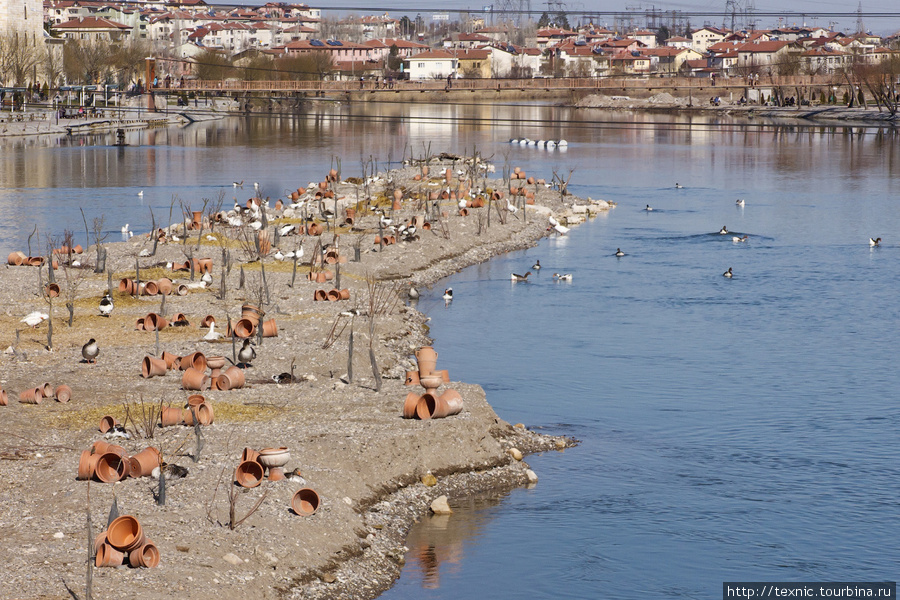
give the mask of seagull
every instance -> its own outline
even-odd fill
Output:
[[[447,288],[442,296],[445,301],[445,302],[449,303],[453,298],[453,292],[452,288]]]
[[[730,266],[729,269],[722,275],[727,278],[732,278],[733,276],[732,268]]]
[[[96,358],[99,353],[99,347],[95,339],[91,338],[87,343],[83,345],[82,350],[82,355],[88,363],[96,363]]]
[[[215,321],[210,321],[209,332],[205,335],[203,339],[209,341],[213,341],[222,338],[222,334],[215,331]]]
[[[562,274],[554,273],[553,278],[559,281],[572,281],[572,274]]]
[[[617,257],[622,257],[626,255],[620,248],[617,248],[615,255]]]
[[[113,301],[111,296],[107,292],[101,300],[99,304],[99,311],[102,316],[109,317],[114,307]]]
[[[129,232],[129,225],[127,222],[121,229],[121,233],[126,234]]]
[[[735,236],[732,237],[732,242],[737,243],[745,242],[749,239],[749,235],[745,235],[741,237]]]
[[[872,247],[876,247],[880,245],[881,239],[880,237],[876,238],[869,238],[869,245]]]
[[[653,210],[653,208],[648,204],[646,206],[644,210],[648,212]]]
[[[41,313],[40,311],[34,311],[25,316],[21,321],[25,323],[34,329],[43,321],[48,319],[49,315],[45,313]]]
[[[250,362],[256,358],[256,353],[255,349],[251,345],[250,339],[245,339],[242,348],[238,351],[238,355],[237,355],[239,363],[246,365],[249,365]]]
[[[527,276],[531,275],[531,271],[529,271],[524,275],[522,275],[514,273],[511,274],[511,281],[516,282],[523,282],[527,281]]]
[[[540,261],[538,259],[535,264],[532,266],[532,270],[536,271],[541,269]]]
[[[736,205],[740,207],[744,207],[745,203],[744,199],[737,199],[736,201]]]
[[[726,226],[723,225],[723,226],[718,233],[721,235],[725,235],[729,233]]]

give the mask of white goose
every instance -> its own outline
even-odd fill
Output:
[[[879,246],[882,238],[878,237],[879,238],[869,238],[869,243],[870,247],[875,247]]]
[[[41,323],[49,318],[48,314],[38,311],[34,311],[25,316],[21,321],[29,326],[34,329]]]
[[[745,235],[740,237],[737,236],[733,236],[732,239],[733,243],[740,243],[745,242],[749,239],[749,235]]]
[[[215,331],[215,321],[210,322],[209,332],[205,335],[203,339],[209,341],[213,341],[222,338],[222,334]]]

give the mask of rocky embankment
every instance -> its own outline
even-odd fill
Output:
[[[93,598],[354,597],[373,597],[392,583],[404,561],[404,539],[409,526],[441,494],[453,500],[475,492],[525,484],[531,474],[509,449],[530,453],[562,448],[574,442],[540,435],[497,418],[480,386],[465,383],[466,373],[451,373],[437,393],[453,387],[463,399],[463,411],[443,419],[403,419],[404,399],[413,387],[404,385],[416,348],[431,344],[425,316],[407,303],[408,287],[424,288],[453,272],[506,251],[526,247],[610,205],[604,202],[573,207],[575,199],[529,178],[502,182],[481,162],[444,155],[366,180],[347,178],[299,189],[295,205],[245,210],[208,206],[167,229],[105,246],[107,273],[95,274],[96,247],[74,255],[57,255],[59,296],[46,297],[47,267],[10,266],[0,271],[0,373],[10,403],[0,407],[0,526],[5,595],[20,598],[85,598],[90,539],[104,529],[111,506],[138,519],[161,553],[158,568],[94,568],[90,573]],[[182,390],[182,372],[174,369],[156,377],[142,378],[142,359],[163,354],[222,356],[229,368],[240,346],[227,337],[213,340],[199,323],[210,314],[220,334],[241,318],[244,304],[257,305],[277,330],[277,337],[253,338],[257,357],[240,369],[247,383],[237,390]],[[166,503],[159,503],[159,476],[132,477],[113,483],[77,479],[80,455],[98,439],[120,445],[129,456],[150,445],[161,450]],[[291,456],[284,469],[293,476],[246,489],[232,483],[244,448],[287,447]],[[198,392],[215,411],[212,425],[158,427],[159,407],[180,408]],[[133,295],[118,291],[120,281],[139,277],[140,283],[170,279],[185,295]],[[20,403],[19,393],[44,383],[71,387],[69,402]],[[316,514],[302,517],[291,510],[291,497],[300,488],[313,488],[321,499]],[[128,437],[101,434],[97,426],[106,414],[123,423]],[[136,327],[153,312],[172,322],[155,332]],[[316,290],[346,289],[347,300],[314,301]],[[100,350],[94,364],[84,360],[81,347],[93,337]],[[98,305],[112,282],[112,314],[102,317]],[[509,203],[510,183],[532,196]],[[32,312],[48,315],[32,328],[21,320]],[[243,205],[257,206],[250,191],[236,190]],[[309,280],[325,270],[333,275],[325,284]],[[199,268],[210,258],[213,266],[204,282]],[[463,211],[454,195],[477,205]],[[378,245],[375,238],[394,236],[397,243]],[[194,272],[173,270],[196,259]],[[381,383],[373,375],[370,347]],[[496,189],[503,199],[488,201]]]

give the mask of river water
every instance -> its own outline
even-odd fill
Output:
[[[429,314],[440,365],[458,378],[482,384],[499,415],[508,421],[582,440],[577,448],[527,459],[540,478],[538,485],[497,498],[474,499],[448,519],[425,519],[410,533],[408,563],[388,599],[487,597],[718,598],[724,581],[859,581],[896,579],[900,482],[897,442],[899,373],[891,344],[898,322],[900,147],[895,131],[861,127],[778,126],[752,119],[669,116],[506,106],[327,106],[304,118],[226,120],[180,129],[129,133],[129,148],[112,148],[112,136],[0,143],[0,245],[5,253],[23,245],[35,222],[43,233],[81,227],[81,207],[89,221],[102,214],[112,239],[126,221],[136,231],[148,231],[150,207],[165,222],[173,198],[195,206],[203,198],[249,198],[254,180],[271,197],[318,179],[339,155],[345,175],[355,175],[377,150],[379,165],[409,153],[481,151],[501,165],[520,166],[537,176],[570,175],[573,193],[618,202],[610,212],[534,248],[464,270],[422,297],[418,307]],[[509,137],[568,139],[565,153],[507,144]],[[524,284],[511,284],[509,273],[526,271],[538,259],[544,267]],[[454,301],[448,306],[439,298],[444,286],[454,287]],[[554,282],[552,273],[572,273],[572,282]],[[868,237],[884,237],[881,247],[869,248]],[[717,233],[723,225],[746,243]]]

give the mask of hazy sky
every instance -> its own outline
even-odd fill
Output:
[[[353,12],[369,14],[384,12],[386,8],[393,15],[422,13],[423,18],[429,19],[428,14],[433,11],[449,11],[451,19],[455,18],[454,11],[468,10],[474,12],[480,11],[482,7],[492,5],[496,8],[504,6],[530,6],[533,11],[547,10],[548,2],[536,0],[337,0],[327,4],[309,0],[305,0],[307,4],[327,10],[331,5],[343,8],[356,8]],[[785,11],[807,12],[806,25],[827,26],[830,21],[838,21],[837,29],[855,30],[858,1],[824,0],[753,0],[758,13],[777,13]],[[662,1],[654,2],[630,0],[569,0],[564,3],[566,10],[577,15],[580,11],[621,11],[625,6],[638,7],[642,10],[653,8],[663,11],[675,10],[696,13],[724,13],[727,0]],[[879,34],[890,34],[900,29],[900,0],[863,0],[864,25],[867,29]],[[722,16],[710,16],[705,19],[699,16],[691,18],[691,25],[702,25],[704,20],[721,25]],[[757,23],[761,27],[777,26],[778,16],[760,16]],[[815,17],[815,12],[842,13],[853,13],[848,18]],[[784,19],[784,25],[802,24],[802,20],[798,17]],[[891,17],[867,17],[864,13],[892,13]],[[740,7],[745,5],[752,0],[737,0]],[[263,0],[257,0],[247,3],[258,4]],[[550,4],[555,8],[558,3],[554,0]]]

